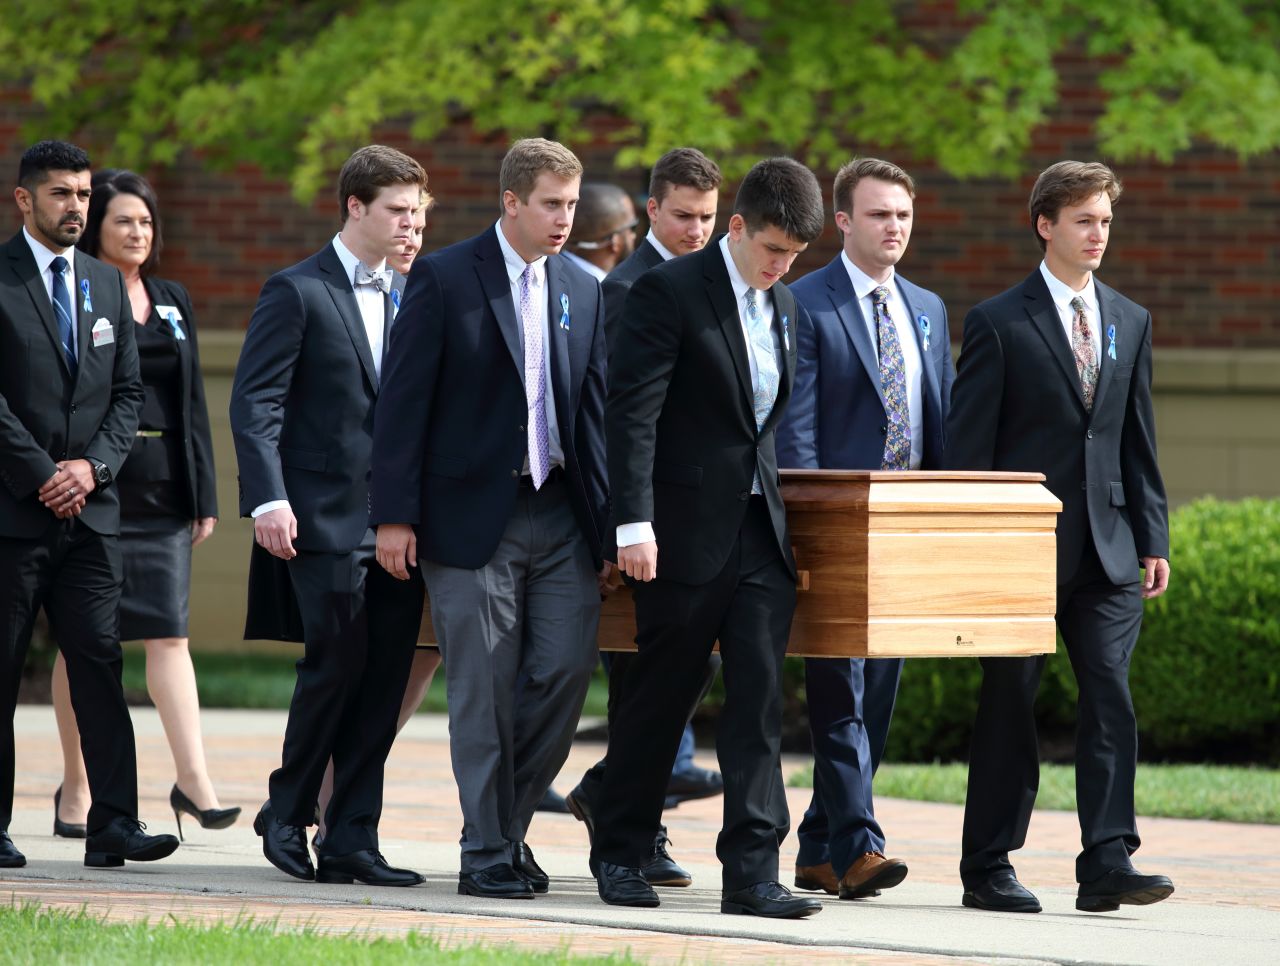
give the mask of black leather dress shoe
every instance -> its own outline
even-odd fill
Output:
[[[1080,884],[1076,904],[1077,910],[1093,912],[1115,911],[1122,905],[1147,905],[1163,900],[1173,893],[1174,887],[1170,879],[1162,875],[1143,875],[1130,868],[1126,869],[1114,869],[1092,882]]]
[[[178,839],[172,835],[146,835],[144,824],[133,818],[121,816],[113,819],[102,829],[87,835],[84,865],[88,867],[121,867],[125,861],[152,861],[167,857],[179,847]]]
[[[262,839],[264,856],[278,869],[295,878],[310,881],[315,879],[315,870],[307,850],[306,833],[304,826],[288,825],[278,820],[269,800],[263,804],[254,821],[253,829]]]
[[[1018,881],[1012,872],[1000,872],[963,893],[962,904],[967,907],[993,911],[1028,913],[1037,913],[1041,911],[1041,906],[1037,898]]]
[[[822,903],[813,898],[796,896],[778,882],[768,881],[755,884],[747,888],[722,897],[721,912],[725,914],[752,915],[770,918],[804,918],[822,910]]]
[[[425,881],[423,876],[411,870],[390,867],[381,853],[375,850],[363,850],[341,856],[320,855],[316,872],[316,882],[331,884],[351,884],[356,881],[373,886],[413,886],[421,884]]]
[[[641,869],[642,874],[650,885],[665,887],[686,887],[692,884],[692,876],[674,861],[666,849],[670,842],[664,825],[655,837],[650,854]]]
[[[722,775],[718,772],[691,765],[671,775],[667,786],[666,795],[667,807],[673,807],[681,802],[715,796],[723,792],[724,784]]]
[[[600,897],[606,904],[650,908],[660,906],[660,899],[639,868],[625,867],[606,862],[598,862],[593,859],[591,865],[592,871],[596,878]]]
[[[546,894],[549,890],[549,877],[537,863],[531,848],[524,841],[512,845],[512,864],[515,870],[528,881],[536,894]]]
[[[0,831],[0,868],[18,868],[26,865],[26,856],[15,847],[7,831]]]
[[[489,898],[530,899],[534,897],[533,888],[529,881],[509,864],[499,863],[471,873],[460,872],[459,877],[458,894]]]
[[[588,834],[589,840],[593,845],[594,837],[594,816],[591,802],[580,784],[565,796],[565,802],[569,811],[576,819],[584,824]]]

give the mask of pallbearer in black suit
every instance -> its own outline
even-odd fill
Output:
[[[714,233],[722,175],[718,166],[696,148],[674,148],[656,162],[651,173],[649,198],[645,206],[650,226],[645,238],[629,257],[609,273],[603,284],[606,303],[606,329],[610,334],[616,329],[630,288],[642,274],[670,259],[702,250]]]
[[[44,141],[22,155],[15,198],[25,224],[0,255],[0,531],[0,609],[5,614],[0,725],[0,867],[21,867],[26,861],[8,836],[14,789],[13,710],[36,613],[43,605],[66,664],[92,799],[87,818],[86,866],[119,866],[126,860],[158,860],[178,848],[174,835],[146,836],[137,820],[136,760],[132,726],[122,690],[118,620],[122,567],[118,544],[120,501],[112,484],[135,438],[143,397],[130,304],[120,272],[72,248],[83,232],[91,188],[88,156],[72,144]]]
[[[601,556],[607,501],[603,431],[605,347],[599,283],[558,254],[572,226],[582,167],[565,146],[538,137],[515,142],[500,167],[501,217],[481,235],[419,259],[411,270],[400,322],[396,328],[375,426],[371,520],[377,527],[378,559],[391,574],[405,580],[421,565],[447,678],[452,762],[463,814],[459,893],[503,898],[529,898],[550,888],[524,837],[536,807],[567,757],[595,660],[601,583],[610,573]]]
[[[217,518],[213,450],[193,312],[187,291],[179,283],[154,276],[163,244],[157,198],[149,182],[133,172],[109,169],[94,173],[86,227],[78,248],[122,271],[137,326],[135,332],[145,395],[137,437],[116,481],[121,503],[121,553],[125,567],[120,612],[120,638],[145,642],[147,690],[159,712],[177,772],[169,797],[181,835],[181,812],[187,812],[205,828],[225,828],[234,823],[241,809],[221,807],[209,776],[202,742],[196,681],[187,638],[192,549],[210,536]],[[83,838],[89,795],[63,660],[60,655],[53,672],[53,695],[63,752],[64,778],[55,795],[54,835]]]
[[[672,258],[701,250],[714,234],[721,174],[719,167],[696,148],[683,147],[668,151],[652,168],[646,212],[651,226],[643,243],[605,278],[603,286],[606,316],[606,334],[615,333],[629,289],[642,274]],[[720,773],[698,767],[694,762],[695,745],[692,727],[686,724],[667,790],[667,808],[686,799],[712,796],[724,790]],[[672,859],[667,848],[669,841],[666,827],[660,824],[655,831],[652,850],[640,869],[651,885],[683,887],[692,884],[692,876]],[[586,825],[589,838],[595,838],[594,810],[606,766],[603,758],[587,771],[565,800],[571,812]],[[603,656],[609,679],[608,719],[613,728],[623,685],[635,655],[622,652]],[[703,687],[689,710],[690,717],[714,679],[720,665],[719,655],[712,655],[707,663]]]
[[[1030,195],[1030,219],[1045,259],[1023,283],[973,308],[966,318],[946,437],[945,463],[957,470],[1039,471],[1063,505],[1057,528],[1057,623],[1079,687],[1075,787],[1083,847],[1076,861],[1079,910],[1103,911],[1164,900],[1174,889],[1168,877],[1136,873],[1129,858],[1139,845],[1133,799],[1137,752],[1136,721],[1127,678],[1142,619],[1143,600],[1159,596],[1167,588],[1169,545],[1165,491],[1157,463],[1151,398],[1152,322],[1149,312],[1096,279],[1122,185],[1103,164],[1063,161],[1042,171]],[[966,907],[1037,913],[1040,903],[1016,878],[1008,853],[1023,846],[1038,787],[1038,752],[1033,707],[1045,657],[982,659],[984,675],[972,746],[960,868]]]
[[[834,179],[833,204],[843,250],[830,264],[793,284],[793,292],[808,313],[800,326],[796,384],[788,414],[779,431],[778,453],[781,466],[810,469],[925,470],[941,468],[943,429],[954,374],[945,306],[938,296],[910,282],[895,270],[909,243],[913,223],[915,184],[903,168],[881,159],[860,158],[843,165]],[[820,889],[847,899],[867,898],[901,882],[908,872],[904,861],[884,855],[885,835],[873,811],[872,778],[885,750],[903,659],[811,658],[806,660],[806,691],[814,754],[814,794],[798,831],[797,888]]]
[[[627,675],[610,738],[591,860],[601,898],[610,904],[656,906],[660,900],[641,873],[653,842],[680,736],[715,642],[720,642],[726,698],[716,745],[725,783],[724,822],[716,849],[723,866],[722,912],[777,917],[807,916],[822,909],[818,901],[793,896],[778,881],[778,849],[789,823],[780,767],[781,671],[795,603],[795,576],[773,438],[790,396],[795,369],[797,304],[780,279],[823,228],[821,191],[811,171],[789,158],[757,163],[741,184],[727,235],[697,254],[672,260],[642,275],[633,285],[612,343],[607,434],[618,565],[634,584],[638,654]]]
[[[254,821],[267,859],[291,876],[334,883],[405,886],[421,883],[418,873],[389,867],[377,847],[385,765],[414,652],[423,599],[421,577],[396,582],[377,566],[369,520],[369,476],[374,414],[389,331],[393,331],[396,311],[387,259],[408,244],[427,175],[416,161],[391,148],[373,144],[354,153],[343,166],[337,185],[343,228],[323,250],[267,280],[249,325],[233,385],[230,413],[239,466],[241,515],[253,517],[257,547],[288,563],[288,578],[300,612],[305,649],[290,709],[280,767],[270,775],[269,798]],[[318,866],[313,868],[305,840],[329,757],[334,762],[334,779]],[[259,566],[250,578],[272,583],[273,570]],[[274,587],[251,590],[269,598]]]

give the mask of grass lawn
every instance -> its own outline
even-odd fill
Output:
[[[84,912],[71,913],[29,905],[0,907],[0,964],[66,963],[78,966],[133,964],[200,964],[219,963],[272,966],[291,964],[363,964],[434,963],[467,966],[539,966],[635,963],[630,957],[580,957],[558,952],[525,951],[513,946],[498,947],[468,946],[444,950],[432,936],[412,932],[402,938],[321,935],[315,931],[278,929],[271,923],[246,922],[234,925],[199,925],[168,921],[157,924],[106,924]]]
[[[1135,794],[1137,813],[1146,816],[1220,820],[1250,823],[1280,824],[1280,770],[1237,766],[1140,764],[1137,772]],[[875,793],[880,796],[959,804],[965,801],[967,764],[886,764],[880,768],[875,777]],[[1042,764],[1036,808],[1075,811],[1074,770],[1071,765]],[[808,768],[791,776],[788,784],[793,787],[812,787],[812,769]]]
[[[302,645],[280,643],[276,650],[251,653],[192,652],[201,707],[287,709],[292,695],[296,679],[295,664],[302,654]],[[145,661],[142,643],[124,644],[125,655],[123,681],[127,690],[145,693]],[[605,715],[607,704],[607,681],[598,668],[590,686],[583,715],[592,717]],[[447,709],[443,669],[434,678],[420,710],[428,712],[443,712]]]

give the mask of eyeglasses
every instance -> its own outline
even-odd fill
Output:
[[[585,241],[573,243],[573,247],[584,250],[598,250],[607,247],[616,235],[625,232],[634,232],[639,223],[639,218],[633,218],[630,222],[618,227],[597,241]]]

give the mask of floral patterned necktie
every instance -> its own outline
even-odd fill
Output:
[[[1099,372],[1098,356],[1092,338],[1087,319],[1085,302],[1081,297],[1077,296],[1071,299],[1070,305],[1075,313],[1072,329],[1072,350],[1080,380],[1084,404],[1087,411],[1092,409]]]
[[[888,313],[889,289],[880,285],[871,292],[877,331],[880,378],[888,419],[882,469],[891,470],[906,470],[910,468],[911,430],[904,358],[896,327]]]

